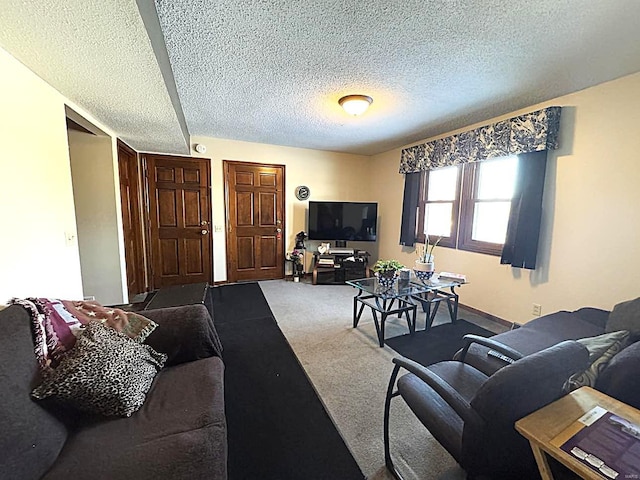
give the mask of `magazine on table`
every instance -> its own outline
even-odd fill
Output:
[[[554,439],[550,442],[606,478],[617,479],[627,479],[631,478],[640,479],[640,426],[612,413],[604,408],[596,406],[571,425]]]

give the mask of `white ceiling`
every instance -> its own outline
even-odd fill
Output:
[[[138,150],[187,153],[188,134],[371,155],[481,121],[619,77],[640,71],[640,0],[479,0],[371,0],[358,2],[342,0],[156,0],[157,18],[149,0],[121,0],[6,0],[0,18],[0,45],[72,100],[88,110]],[[375,101],[362,117],[349,117],[336,103],[341,95],[365,93]]]

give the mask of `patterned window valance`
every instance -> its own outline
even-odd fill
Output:
[[[561,107],[554,106],[481,127],[427,143],[413,146],[402,150],[400,166],[400,173],[402,174],[484,160],[490,158],[547,150],[557,149],[558,133]]]

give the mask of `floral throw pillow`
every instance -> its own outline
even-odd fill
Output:
[[[33,390],[32,395],[35,399],[53,398],[83,411],[110,416],[129,416],[142,406],[156,374],[164,366],[167,356],[157,352],[147,345],[141,344],[122,333],[116,331],[98,322],[88,324],[72,349],[64,355],[58,367],[45,372],[42,384]]]

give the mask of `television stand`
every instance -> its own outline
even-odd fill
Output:
[[[354,255],[354,249],[350,248],[340,248],[334,247],[329,249],[329,254],[339,254],[350,255]]]
[[[350,251],[347,253],[340,253],[338,249],[332,248],[331,253],[323,254],[317,252],[313,252],[312,277],[313,286],[322,284],[335,285],[344,284],[346,281],[369,277],[370,275],[368,264],[369,253],[364,251],[354,251],[351,249],[341,249]]]

